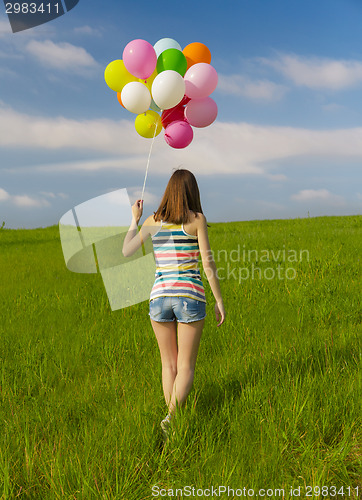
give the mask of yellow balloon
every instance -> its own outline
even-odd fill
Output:
[[[152,138],[160,133],[162,129],[161,118],[154,110],[149,110],[144,113],[138,115],[135,120],[135,127],[138,134],[145,138]]]
[[[144,80],[140,79],[138,80],[143,83],[147,86],[151,93],[151,90],[152,84],[154,80],[158,73],[157,74],[157,69],[155,69],[151,76],[146,79],[148,80]]]
[[[117,92],[121,92],[123,88],[126,84],[131,82],[138,81],[138,78],[134,77],[131,73],[129,73],[124,64],[123,60],[115,60],[110,63],[107,66],[104,73],[104,77],[107,84],[111,89]]]

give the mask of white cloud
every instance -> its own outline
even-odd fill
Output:
[[[345,110],[347,110],[348,109],[344,106],[336,103],[331,103],[323,105],[322,104],[322,109],[328,112],[337,112]]]
[[[0,38],[8,36],[13,33],[11,29],[10,24],[7,18],[0,18]]]
[[[146,185],[146,188],[143,196],[144,202],[145,205],[160,202],[160,198],[156,195],[151,192],[150,191]],[[130,198],[131,203],[134,203],[137,199],[141,199],[142,191],[139,186],[133,187],[135,186],[130,186],[132,187],[127,187],[127,191],[129,192]]]
[[[295,55],[281,54],[273,60],[263,58],[259,59],[262,63],[272,67],[299,86],[304,86],[315,89],[323,89],[339,90],[356,86],[362,83],[362,61],[354,60],[338,60],[325,58],[311,57],[303,57]]]
[[[286,87],[267,80],[252,80],[241,75],[219,75],[218,86],[218,91],[228,94],[246,97],[252,99],[269,100],[273,101],[281,99],[287,90]]]
[[[44,164],[28,167],[10,168],[12,169],[2,168],[2,171],[15,174],[32,171],[42,173],[53,172],[74,172],[87,171],[92,172],[104,170],[116,170],[120,171],[125,170],[134,170],[141,171],[145,170],[146,165],[145,160],[145,155],[139,155],[135,156],[131,156],[114,158],[108,158],[92,160],[68,161],[48,164]],[[59,197],[67,197],[67,195],[59,193]]]
[[[310,202],[318,202],[322,201],[336,206],[344,205],[344,200],[342,196],[333,194],[326,189],[306,189],[304,190],[300,190],[297,194],[291,195],[291,199],[296,201],[305,202],[305,201]]]
[[[43,196],[54,199],[57,198],[65,199],[69,197],[67,194],[60,192],[56,193],[45,191],[40,191],[39,193]]]
[[[31,40],[26,46],[26,50],[43,64],[50,67],[63,70],[81,70],[85,68],[93,68],[98,67],[98,63],[95,60],[84,48],[76,46],[66,42],[55,43],[50,40],[41,41]]]
[[[15,206],[24,207],[39,207],[50,206],[49,202],[44,199],[39,199],[33,198],[27,195],[12,195],[5,191],[4,189],[0,188],[0,202],[5,201],[9,202]]]
[[[18,78],[18,74],[14,71],[9,69],[4,66],[0,67],[0,77],[3,79],[14,79]],[[1,55],[0,53],[0,57],[1,59]]]
[[[40,194],[43,194],[41,195],[51,198],[55,199],[54,198],[56,197],[55,193],[51,192],[47,192],[41,191]]]
[[[74,28],[74,33],[82,35],[100,36],[100,34],[101,34],[99,30],[91,27],[87,25],[83,25],[85,26],[82,26]]]
[[[50,204],[48,201],[41,199],[37,199],[30,197],[27,195],[15,195],[11,197],[11,201],[17,206],[22,207],[37,207],[50,206]]]
[[[127,192],[130,199],[131,205],[135,203],[136,200],[141,199],[142,189],[140,186],[127,186]],[[160,201],[160,197],[152,193],[150,189],[146,187],[143,198],[145,205],[156,203]],[[123,200],[119,198],[117,191],[115,192],[113,188],[105,192],[109,193],[108,198],[112,203],[116,205],[119,203],[123,206]],[[114,193],[114,196],[111,194]]]
[[[246,123],[224,123],[219,121],[204,129],[195,129],[193,142],[186,149],[176,150],[166,145],[161,133],[155,140],[150,167],[154,173],[163,174],[182,164],[185,168],[189,168],[202,175],[217,174],[271,175],[278,161],[300,157],[329,159],[344,158],[362,159],[362,128],[357,128],[334,130],[314,130],[289,127],[267,126],[259,126]],[[50,150],[64,151],[69,150],[84,151],[87,156],[93,151],[104,154],[104,159],[64,162],[55,164],[27,167],[25,171],[94,171],[107,169],[128,170],[144,172],[151,141],[141,137],[136,133],[133,122],[101,119],[78,121],[62,117],[50,118],[22,114],[8,108],[0,108],[0,146],[17,149]],[[21,172],[21,168],[3,169],[14,174]],[[284,180],[282,174],[274,174],[274,180],[279,181]]]
[[[275,211],[284,210],[286,207],[283,205],[275,202],[271,202],[266,200],[255,200],[255,204],[260,208],[262,208],[266,210],[266,211],[271,210],[277,210]]]
[[[10,197],[9,193],[7,193],[4,189],[0,188],[0,201],[4,201],[9,199]]]
[[[61,117],[52,118],[33,116],[17,112],[9,108],[0,108],[0,127],[2,131],[0,138],[0,146],[17,148],[19,147],[35,149],[57,149],[70,148],[115,153],[135,151],[137,139],[133,124],[125,120],[118,122],[106,119],[78,121]]]
[[[287,176],[286,176],[283,174],[268,174],[268,176],[267,176],[269,180],[278,182],[279,181],[283,181],[287,180]]]
[[[28,29],[18,32],[15,35],[12,31],[8,16],[0,16],[0,38],[6,46],[6,53],[15,48],[16,51],[19,51],[19,55],[14,52],[10,53],[10,57],[22,57],[24,52],[23,48],[25,43],[31,39],[44,39],[45,37],[50,38],[56,34],[55,26],[50,23],[46,23],[35,28],[37,29]]]

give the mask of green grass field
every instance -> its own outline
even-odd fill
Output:
[[[0,357],[0,499],[113,499],[186,498],[193,488],[195,498],[213,497],[211,487],[217,490],[219,498],[252,498],[263,487],[266,498],[297,498],[313,498],[362,498],[361,355],[361,276],[362,216],[348,216],[210,224],[209,235],[220,277],[227,317],[223,326],[217,329],[209,284],[204,280],[208,302],[208,314],[199,352],[194,384],[185,408],[176,415],[176,435],[163,447],[159,423],[166,413],[161,384],[161,365],[158,348],[149,320],[147,301],[126,309],[111,311],[100,274],[75,274],[66,269],[57,226],[31,230],[0,229],[1,302]],[[219,487],[230,488],[228,497]]]

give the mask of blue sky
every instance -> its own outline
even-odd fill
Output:
[[[0,226],[3,220],[8,228],[35,228],[57,224],[64,213],[80,203],[119,188],[127,188],[133,203],[140,196],[151,141],[138,136],[134,128],[135,115],[122,108],[104,80],[104,69],[111,60],[121,59],[124,46],[133,39],[142,38],[153,44],[163,37],[174,38],[183,47],[192,42],[204,42],[212,53],[212,63],[219,75],[219,85],[212,95],[220,110],[217,119],[210,127],[196,130],[192,144],[183,150],[170,149],[160,133],[153,147],[145,195],[145,216],[155,210],[173,169],[181,166],[194,172],[199,182],[203,209],[209,221],[224,221],[360,214],[362,203],[362,4],[357,0],[238,0],[219,2],[132,2],[81,0],[73,10],[48,24],[13,34],[2,6],[0,15]]]

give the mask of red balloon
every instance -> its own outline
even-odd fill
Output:
[[[178,104],[182,105],[186,105],[191,99],[191,98],[185,95],[184,96],[180,103]]]
[[[185,109],[183,105],[178,104],[178,105],[172,108],[163,111],[161,115],[161,122],[163,127],[165,128],[171,123],[175,121],[184,121],[185,119],[184,111]]]

